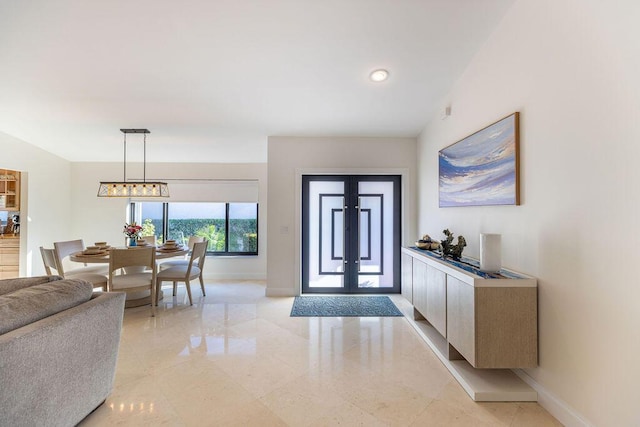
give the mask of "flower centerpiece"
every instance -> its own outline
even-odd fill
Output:
[[[139,237],[143,227],[139,225],[134,222],[130,224],[125,223],[124,227],[123,232],[129,239],[129,246],[135,246],[137,245],[136,241]]]

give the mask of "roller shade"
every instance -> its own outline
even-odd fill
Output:
[[[257,180],[168,180],[170,198],[161,200],[165,202],[251,202],[258,203],[259,187]],[[131,198],[134,201],[149,201],[149,199],[139,200]]]

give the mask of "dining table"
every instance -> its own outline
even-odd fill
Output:
[[[80,251],[70,254],[69,259],[74,262],[89,264],[103,263],[108,264],[110,259],[109,252],[112,247],[109,246],[99,251]],[[183,257],[189,253],[189,247],[184,245],[176,248],[166,249],[161,246],[157,246],[155,252],[156,256],[156,260],[177,257]],[[143,306],[151,303],[151,295],[149,291],[142,291],[138,293],[128,294],[125,304],[125,308],[129,308]],[[126,248],[132,251],[147,246],[131,246]],[[159,296],[160,301],[163,297],[161,292]],[[86,253],[88,252],[98,252],[96,253]],[[125,249],[119,247],[116,249]]]

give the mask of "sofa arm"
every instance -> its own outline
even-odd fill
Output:
[[[26,277],[20,278],[4,279],[0,280],[0,295],[3,295],[14,292],[17,290],[32,286],[43,284],[54,281],[64,279],[60,276],[53,275],[51,276],[46,276]]]
[[[30,425],[76,425],[107,398],[113,387],[123,316],[125,295],[121,293],[101,293],[84,303],[0,336],[0,418],[3,424],[15,426]]]
[[[93,284],[83,280],[66,279],[48,283],[30,286],[5,295],[0,295],[0,334],[4,334],[12,330],[19,328],[86,302],[90,300],[93,290]]]

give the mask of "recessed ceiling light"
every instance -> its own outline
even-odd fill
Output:
[[[375,82],[380,82],[384,81],[388,78],[389,74],[388,70],[382,69],[378,69],[373,71],[372,71],[370,75],[370,79]]]

